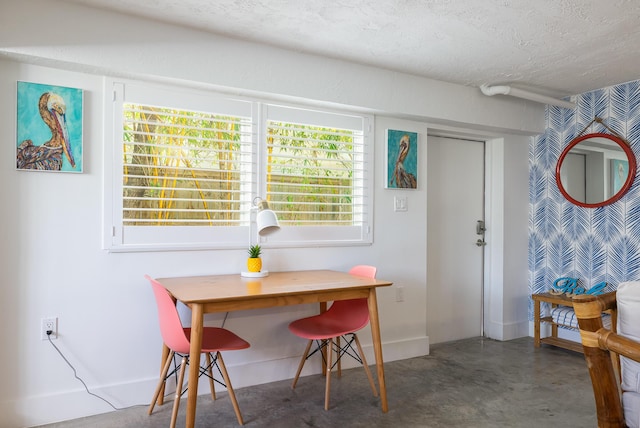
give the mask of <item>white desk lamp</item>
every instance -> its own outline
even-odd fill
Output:
[[[275,212],[270,209],[267,201],[260,198],[256,197],[253,202],[257,208],[258,212],[256,220],[258,233],[261,236],[266,236],[271,234],[279,230],[280,228],[277,217]]]

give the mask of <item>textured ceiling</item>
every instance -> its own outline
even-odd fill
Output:
[[[470,86],[485,84],[507,84],[555,96],[572,95],[640,78],[640,0],[327,0],[67,0],[73,2],[177,24],[231,37],[413,74]]]

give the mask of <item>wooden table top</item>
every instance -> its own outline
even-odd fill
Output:
[[[357,276],[342,272],[327,270],[309,270],[307,271],[271,272],[267,277],[257,278],[251,278],[243,277],[239,274],[215,275],[161,278],[157,279],[175,298],[185,303],[193,303],[253,300],[261,298],[282,297],[295,295],[314,294],[321,292],[336,292],[361,289],[366,290],[372,287],[389,286],[393,282]]]

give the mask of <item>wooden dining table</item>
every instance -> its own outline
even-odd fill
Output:
[[[370,318],[370,326],[374,350],[382,411],[387,412],[388,408],[376,292],[377,287],[390,286],[391,282],[377,279],[357,276],[343,272],[328,270],[308,270],[304,271],[272,272],[265,277],[249,278],[236,274],[158,278],[157,281],[164,286],[175,299],[182,302],[191,309],[190,365],[197,368],[200,364],[204,313],[233,311],[312,303],[320,303],[320,311],[326,310],[326,302],[337,300],[360,298],[367,298]],[[199,370],[189,370],[186,422],[186,427],[191,428],[195,423]],[[165,360],[168,352],[162,354]]]

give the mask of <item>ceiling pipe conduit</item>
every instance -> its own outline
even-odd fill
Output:
[[[487,86],[489,85],[481,85],[480,88],[483,94],[487,96],[502,95],[507,95],[519,98],[521,98],[545,104],[571,109],[576,107],[575,103],[539,94],[505,85]]]

